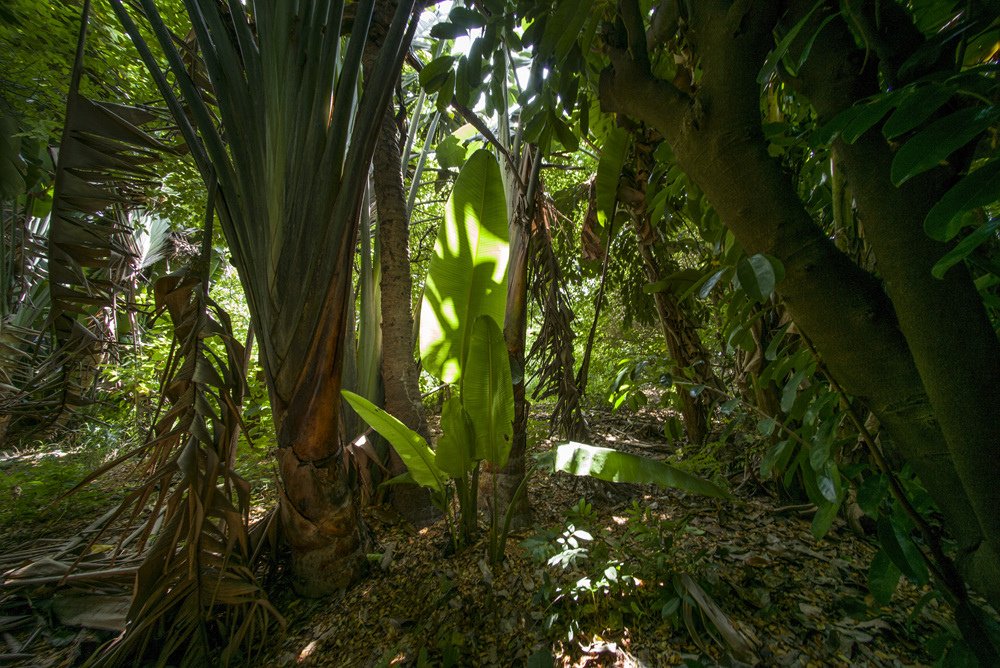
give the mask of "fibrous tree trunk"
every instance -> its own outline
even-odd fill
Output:
[[[278,427],[278,464],[281,477],[282,502],[280,506],[283,535],[291,547],[292,569],[296,589],[303,594],[320,595],[342,589],[360,577],[366,562],[367,542],[363,523],[343,468],[342,445],[339,434],[341,373],[345,351],[344,329],[352,259],[344,252],[342,270],[335,278],[334,286],[340,298],[327,305],[313,337],[305,337],[309,354],[303,360],[300,375],[283,384],[272,380],[270,396],[275,423]],[[321,286],[305,286],[307,291]]]
[[[999,488],[995,483],[996,462],[1000,459],[1000,424],[992,414],[1000,387],[996,335],[983,336],[979,323],[984,308],[970,299],[966,276],[953,277],[954,299],[961,305],[960,323],[972,318],[975,328],[956,332],[956,325],[940,321],[934,306],[937,294],[953,295],[941,285],[926,293],[890,284],[891,302],[877,279],[842,254],[813,221],[798,196],[793,182],[769,153],[762,130],[757,77],[773,41],[772,34],[782,9],[776,2],[692,3],[689,33],[702,73],[696,92],[683,91],[652,74],[641,15],[635,0],[623,0],[620,7],[626,33],[611,36],[610,65],[602,74],[600,95],[604,110],[620,112],[653,127],[667,139],[679,164],[703,192],[748,253],[766,253],[781,260],[787,273],[777,289],[798,327],[809,336],[832,375],[878,417],[940,508],[961,546],[976,553],[969,574],[974,585],[994,603],[1000,601]],[[915,238],[912,221],[897,231],[897,215],[881,220],[886,213],[874,208],[863,220],[869,241],[875,246],[874,225],[885,224],[884,259],[876,247],[876,261],[891,283],[904,275],[882,265],[900,260],[893,250],[904,238],[913,243],[905,259],[919,286],[929,279],[931,265],[946,249]],[[895,196],[882,171],[888,165],[875,153],[872,157],[873,196]],[[924,336],[935,331],[937,351],[928,350]],[[859,204],[864,197],[856,176],[853,180]],[[983,400],[969,401],[970,393],[980,393]],[[946,392],[964,381],[957,393]],[[925,326],[913,322],[926,317]]]

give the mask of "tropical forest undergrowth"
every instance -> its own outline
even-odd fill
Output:
[[[759,455],[749,443],[740,456],[715,457],[711,452],[697,453],[698,474],[726,479],[736,496],[724,502],[648,485],[617,484],[559,473],[536,472],[527,488],[534,511],[532,525],[512,530],[504,563],[489,566],[483,540],[456,553],[451,548],[444,520],[418,530],[386,504],[362,511],[374,539],[368,576],[339,596],[313,600],[295,597],[279,562],[265,582],[288,626],[255,666],[521,665],[608,666],[711,665],[931,665],[954,634],[951,611],[926,588],[903,581],[887,607],[876,603],[869,592],[868,571],[878,544],[854,532],[839,518],[824,539],[816,541],[809,530],[815,507],[781,499],[756,476]],[[71,537],[108,508],[128,483],[127,474],[105,476],[68,499],[49,505],[41,495],[59,495],[77,481],[51,478],[50,470],[66,476],[94,468],[93,452],[40,448],[3,461],[2,494],[13,499],[1,517],[3,553],[15,553],[59,536]],[[59,626],[47,602],[33,608],[36,622],[4,634],[3,666],[70,666],[86,660],[113,633]],[[630,413],[590,412],[591,442],[659,459],[675,458],[679,448],[651,426],[664,421],[658,408]],[[534,453],[550,448],[544,416],[536,412],[528,425]],[[266,465],[247,470],[255,489],[270,488]],[[264,514],[271,501],[257,493],[254,512]],[[704,464],[720,460],[734,462],[707,471]],[[10,482],[35,480],[14,493]]]

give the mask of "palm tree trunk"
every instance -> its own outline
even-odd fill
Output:
[[[276,376],[273,369],[266,369],[271,391],[271,402],[278,434],[278,465],[282,484],[280,510],[282,532],[291,549],[291,570],[295,589],[301,595],[318,597],[341,590],[359,578],[364,571],[368,549],[368,536],[344,468],[343,448],[339,434],[341,374],[345,339],[342,335],[347,303],[348,279],[342,272],[334,290],[341,297],[328,302],[325,316],[312,339],[302,372],[292,390],[287,395],[275,384]]]

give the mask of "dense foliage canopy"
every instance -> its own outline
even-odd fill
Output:
[[[483,569],[505,560],[509,532],[531,526],[531,476],[572,474],[733,499],[735,471],[750,472],[759,489],[806,505],[817,542],[834,530],[838,518],[878,547],[867,574],[872,600],[885,605],[903,577],[951,606],[958,629],[938,653],[942,661],[1000,662],[1000,484],[1000,222],[1000,5],[994,0],[845,1],[495,0],[431,3],[397,0],[271,2],[207,0],[12,0],[0,6],[0,223],[0,455],[73,440],[93,459],[73,475],[87,482],[121,465],[135,466],[129,489],[80,507],[114,506],[86,540],[58,555],[79,585],[118,577],[116,635],[94,655],[101,662],[237,663],[261,650],[282,619],[261,574],[283,572],[302,597],[338,593],[364,577],[375,547],[361,508],[390,501],[411,522],[445,522],[453,551],[487,548]],[[646,416],[673,451],[666,459],[586,444],[603,412]],[[1,480],[21,499],[5,523],[58,490]],[[4,577],[3,586],[30,597],[39,583],[30,569]],[[710,610],[695,581],[677,576],[678,599]],[[753,647],[715,622],[732,655],[747,662]],[[549,449],[528,436],[538,418],[562,444]],[[664,618],[688,610],[668,602]]]

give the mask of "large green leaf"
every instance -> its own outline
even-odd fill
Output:
[[[690,474],[666,463],[611,449],[573,442],[558,445],[556,451],[555,470],[582,476],[589,476],[613,482],[640,483],[654,483],[663,487],[670,487],[708,496],[724,498],[728,496],[727,492],[713,483]]]
[[[898,585],[901,573],[884,551],[878,551],[869,569],[868,580],[869,588],[875,600],[882,605],[888,604]]]
[[[1000,218],[994,218],[972,232],[940,259],[932,268],[932,275],[940,279],[951,267],[960,262],[988,240],[994,237],[1000,226]]]
[[[987,205],[1000,198],[1000,159],[994,159],[967,175],[948,191],[928,213],[924,223],[924,230],[931,237],[940,241],[947,241],[954,237],[961,228],[959,215],[974,208]]]
[[[935,83],[931,83],[908,94],[900,103],[894,112],[889,116],[882,129],[886,138],[893,139],[915,128],[928,119],[951,98],[954,93],[953,87]]]
[[[538,55],[545,57],[554,56],[557,62],[563,60],[578,37],[587,19],[591,14],[590,10],[593,0],[560,0],[550,19],[545,26],[545,30],[538,48]]]
[[[473,424],[459,397],[453,396],[444,405],[441,418],[442,435],[437,443],[435,463],[439,468],[453,478],[461,478],[471,472],[477,460],[475,442],[475,432]]]
[[[817,1],[805,16],[796,23],[783,37],[777,44],[775,48],[767,57],[758,76],[758,83],[764,84],[773,77],[776,72],[778,65],[785,57],[788,53],[791,46],[812,15],[824,3]]]
[[[475,427],[477,458],[485,459],[500,467],[504,466],[510,453],[514,414],[514,398],[509,360],[503,335],[495,321],[490,316],[478,316],[474,324],[462,392],[463,403]]]
[[[900,572],[917,585],[927,583],[928,572],[919,551],[906,533],[896,526],[892,519],[885,515],[880,515],[877,521],[877,534],[882,550]]]
[[[960,110],[931,124],[903,145],[895,155],[891,168],[891,177],[894,184],[899,185],[916,175],[937,165],[948,157],[951,153],[967,144],[996,122],[999,113],[993,108],[978,108],[974,107]]]
[[[344,389],[341,393],[347,401],[362,418],[391,444],[407,467],[414,481],[418,484],[438,492],[444,492],[444,473],[436,466],[434,453],[423,438],[394,417],[364,398]]]
[[[853,143],[879,121],[894,107],[898,104],[900,99],[894,92],[877,96],[867,101],[857,103],[841,112],[814,133],[810,141],[815,146],[828,144],[838,137],[842,138],[846,143]]]
[[[615,127],[609,133],[603,145],[598,167],[595,184],[598,213],[598,219],[601,224],[606,226],[613,216],[622,169],[627,154],[629,134],[623,129]]]
[[[509,254],[506,201],[498,163],[488,150],[480,150],[473,154],[461,171],[446,206],[444,223],[441,227],[429,267],[420,317],[420,351],[425,370],[445,382],[457,382],[467,354],[473,324],[479,315],[488,315],[498,322],[503,322],[507,293],[506,269]]]
[[[747,258],[741,259],[737,265],[736,274],[741,286],[750,298],[758,302],[762,302],[770,298],[777,284],[784,276],[783,266],[776,259],[760,254],[756,254]]]

